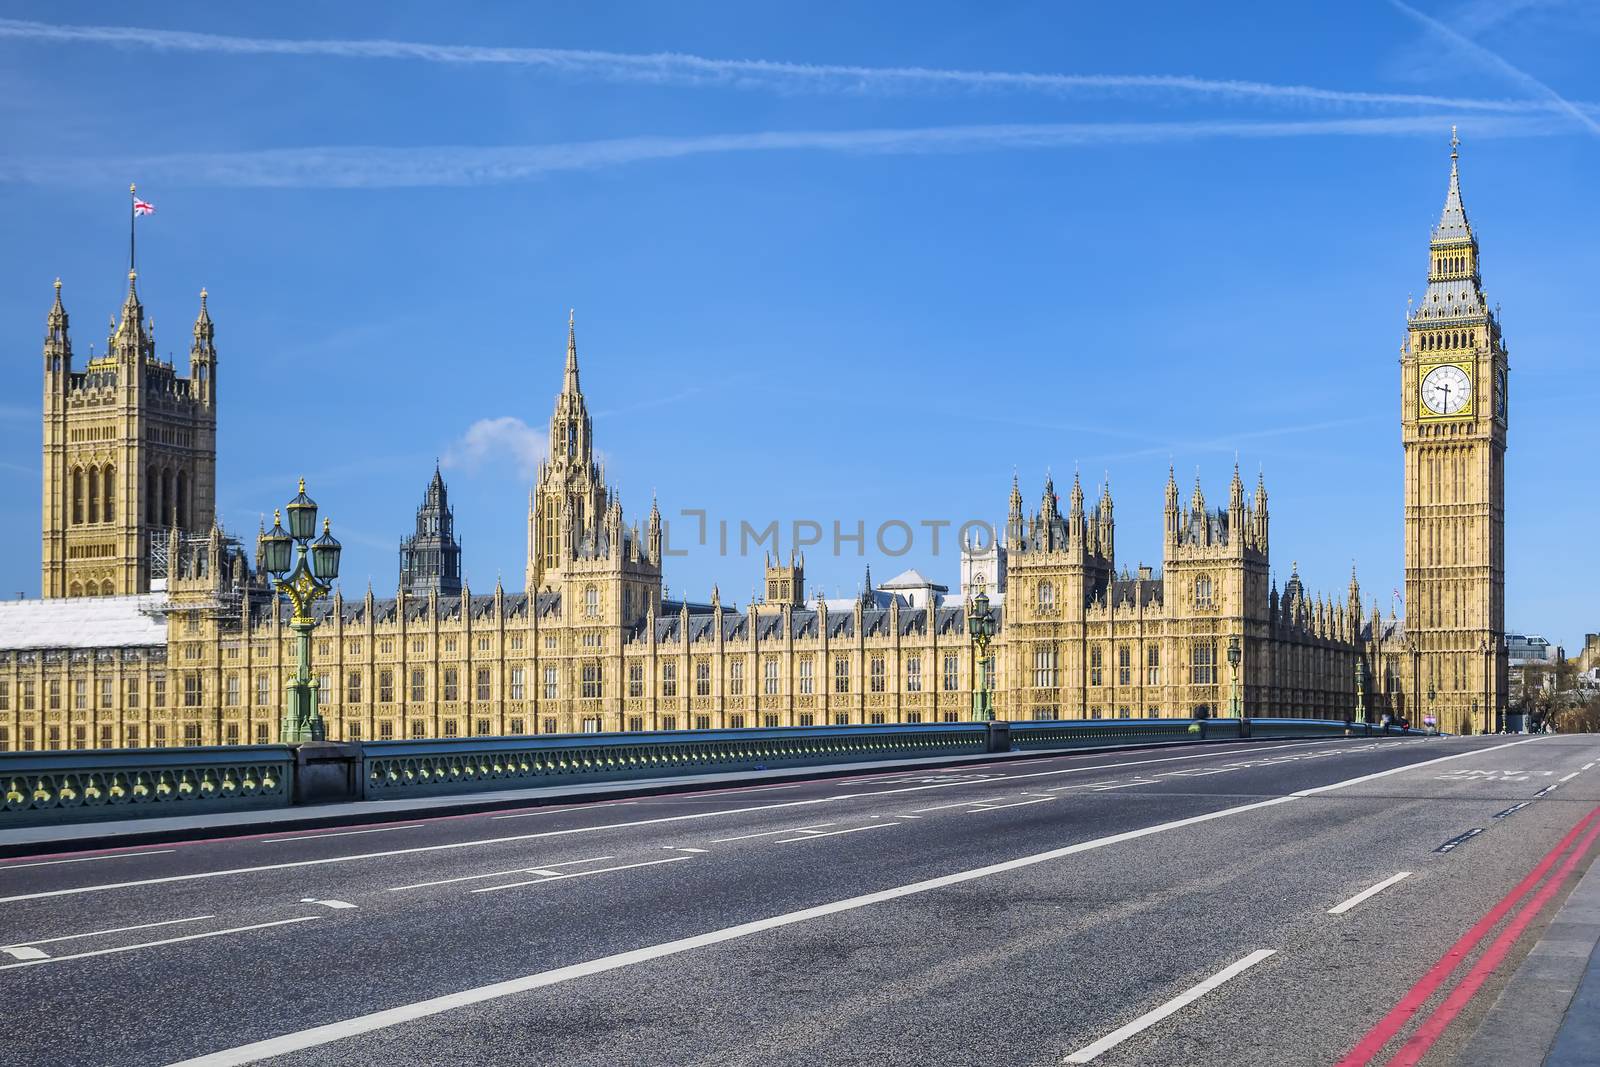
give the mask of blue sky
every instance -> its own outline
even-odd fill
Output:
[[[926,522],[1002,517],[1014,468],[1033,507],[1049,470],[1063,495],[1078,464],[1089,492],[1109,473],[1117,503],[1119,563],[1159,562],[1162,488],[1171,461],[1187,494],[1199,467],[1209,501],[1222,502],[1236,454],[1248,480],[1266,471],[1278,581],[1297,563],[1310,588],[1342,593],[1352,562],[1385,609],[1402,576],[1398,358],[1407,295],[1424,287],[1427,237],[1446,191],[1449,125],[1461,125],[1464,194],[1511,347],[1513,406],[1508,472],[1508,626],[1575,645],[1593,628],[1594,420],[1593,176],[1600,161],[1600,88],[1593,64],[1600,12],[1582,3],[1470,2],[1452,5],[957,4],[514,4],[473,6],[276,4],[269,8],[18,3],[0,5],[0,178],[8,198],[0,260],[0,483],[16,502],[0,532],[0,589],[38,593],[39,348],[52,280],[59,274],[82,357],[125,292],[127,182],[159,209],[140,225],[140,288],[163,350],[184,361],[199,288],[208,286],[220,353],[220,507],[226,527],[247,537],[303,474],[346,544],[345,587],[393,592],[397,552],[437,456],[444,460],[473,587],[521,587],[530,471],[560,382],[567,308],[576,307],[584,383],[598,442],[631,520],[658,491],[665,514],[701,508],[736,531],[727,557],[713,543],[668,563],[671,592],[747,601],[762,561],[736,555],[738,523],[865,524],[868,546],[809,551],[809,579],[834,594],[913,565],[955,586],[958,564],[947,534],[934,556]],[[885,557],[871,531],[896,518],[919,532],[909,555]]]

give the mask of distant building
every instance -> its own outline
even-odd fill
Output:
[[[1565,659],[1564,649],[1539,635],[1508,634],[1504,637],[1508,666],[1514,670],[1531,664],[1556,665]]]
[[[449,506],[446,486],[437,467],[416,515],[415,533],[401,541],[399,587],[408,594],[426,597],[431,591],[441,596],[459,596],[462,588],[461,549],[455,538],[453,510]]]

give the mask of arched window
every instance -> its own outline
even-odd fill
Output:
[[[84,595],[82,587],[79,583],[75,582],[71,584],[69,591],[69,596],[76,597]]]
[[[595,617],[599,614],[598,591],[595,586],[587,586],[584,591],[584,612],[586,617]]]
[[[101,584],[101,596],[110,596],[114,595],[114,590],[112,582],[108,579]]]
[[[103,472],[102,490],[103,494],[102,520],[106,522],[115,522],[114,498],[115,465],[107,465]]]
[[[1209,576],[1201,576],[1196,578],[1194,588],[1196,606],[1206,608],[1213,606],[1213,592],[1212,581]]]
[[[1049,612],[1054,610],[1054,596],[1052,584],[1046,580],[1039,583],[1037,594],[1038,610],[1042,612]]]
[[[179,528],[187,530],[191,527],[189,512],[190,500],[190,486],[188,472],[182,470],[178,476],[176,504],[176,524]]]
[[[154,466],[147,467],[144,489],[145,497],[145,522],[150,525],[157,525],[160,521],[160,517],[158,495],[159,485],[157,472]]]
[[[159,500],[158,523],[164,525],[171,523],[174,498],[173,491],[173,477],[170,469],[164,469],[161,473],[160,483],[161,489]]]
[[[100,475],[98,467],[90,467],[88,473],[87,487],[88,503],[88,522],[95,523],[99,522],[100,488]]]
[[[71,511],[71,523],[75,525],[83,522],[83,471],[79,468],[74,468],[71,477],[71,494],[72,498]]]

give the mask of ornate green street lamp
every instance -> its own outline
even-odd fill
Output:
[[[973,703],[973,720],[983,722],[993,721],[995,717],[989,683],[989,672],[994,662],[988,655],[989,645],[996,632],[996,620],[984,589],[981,584],[971,604],[968,617],[968,627],[976,655]]]
[[[1239,670],[1242,657],[1242,648],[1240,639],[1238,635],[1232,635],[1229,639],[1227,650],[1227,657],[1231,670],[1232,683],[1231,688],[1230,713],[1231,717],[1242,721],[1244,717],[1239,685]]]
[[[297,672],[290,685],[280,733],[283,744],[326,740],[326,725],[319,712],[317,686],[310,673],[311,635],[318,623],[311,613],[316,601],[327,595],[338,576],[341,544],[331,536],[329,520],[324,519],[321,537],[315,537],[317,506],[306,494],[304,478],[300,479],[298,495],[285,506],[289,520],[288,531],[283,528],[281,514],[275,512],[273,528],[262,536],[264,564],[278,591],[289,598],[294,610],[289,626],[297,636]]]
[[[1428,692],[1429,713],[1428,717],[1432,724],[1432,732],[1437,733],[1437,713],[1435,704],[1436,700],[1436,690],[1434,686],[1430,685]]]
[[[1355,715],[1356,721],[1364,724],[1368,721],[1364,701],[1364,666],[1358,657],[1355,662],[1355,680],[1356,702]]]

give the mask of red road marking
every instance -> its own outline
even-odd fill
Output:
[[[1371,1062],[1443,983],[1466,956],[1522,898],[1528,895],[1564,852],[1600,814],[1599,806],[1583,817],[1531,871],[1527,876],[1460,938],[1378,1023],[1351,1050],[1335,1067],[1361,1067]]]
[[[1530,900],[1485,952],[1465,977],[1389,1063],[1389,1067],[1412,1067],[1426,1054],[1449,1024],[1476,993],[1491,972],[1497,967],[1526,928],[1560,889],[1600,833],[1600,826],[1592,827],[1583,840],[1568,856],[1559,869]]]

